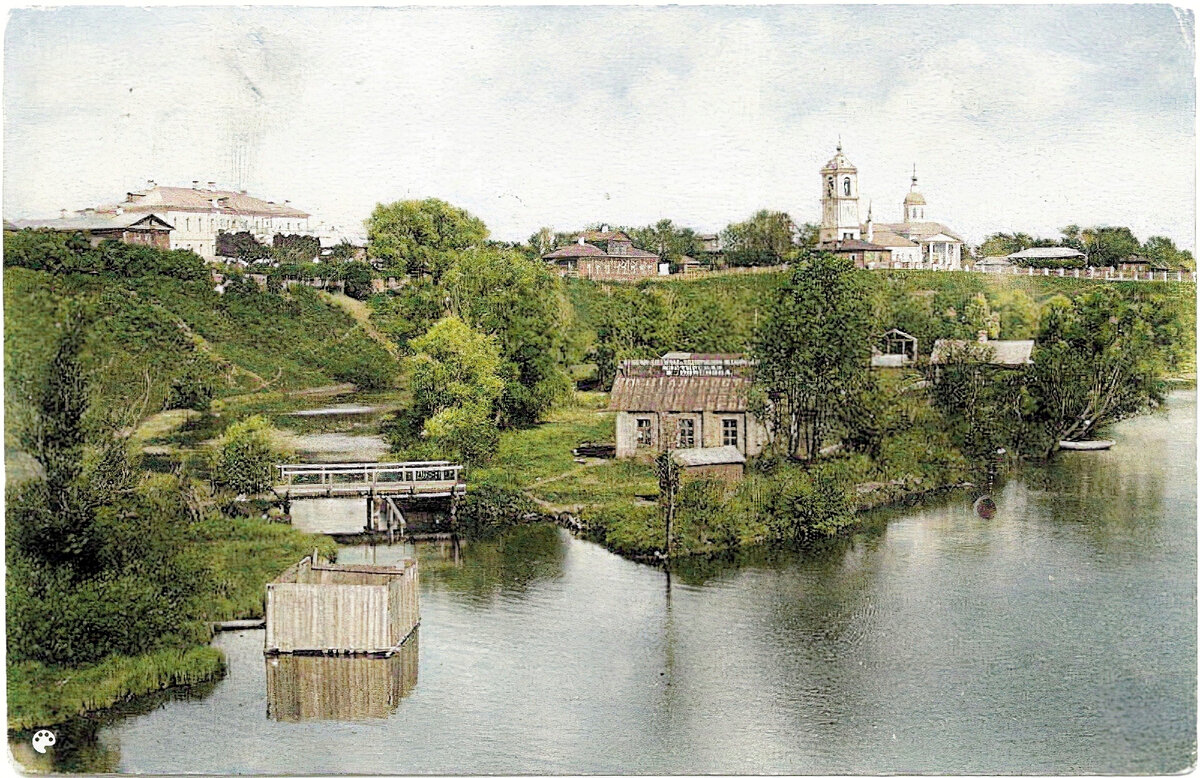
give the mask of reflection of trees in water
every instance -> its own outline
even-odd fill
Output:
[[[32,730],[25,732],[10,732],[10,747],[17,762],[30,772],[85,773],[111,773],[117,771],[120,760],[120,750],[118,744],[102,742],[98,736],[100,731],[125,718],[146,714],[163,706],[167,701],[182,700],[202,700],[212,693],[221,679],[214,679],[188,687],[166,690],[138,697],[104,710],[49,727],[56,734],[56,744],[44,754],[38,754],[31,746]]]
[[[418,631],[413,632],[392,657],[274,655],[266,657],[267,714],[270,719],[291,722],[328,719],[351,720],[387,717],[417,685],[419,658]]]
[[[565,547],[558,528],[546,523],[514,527],[492,538],[419,543],[417,547],[423,587],[461,593],[482,601],[490,601],[500,593],[523,592],[537,581],[560,578],[563,574]]]

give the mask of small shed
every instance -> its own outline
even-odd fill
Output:
[[[679,449],[673,452],[672,456],[676,463],[682,468],[684,477],[697,478],[714,478],[729,481],[739,481],[744,475],[746,459],[736,446],[727,445],[716,447]]]
[[[879,346],[875,348],[871,361],[871,367],[903,367],[916,359],[918,354],[918,338],[898,329],[891,329],[884,333]]]
[[[372,654],[390,656],[420,623],[418,565],[415,559],[404,559],[398,566],[338,565],[322,560],[315,552],[290,568],[266,586],[265,653],[330,654]]]

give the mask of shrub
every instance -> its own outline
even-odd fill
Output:
[[[518,523],[525,516],[534,512],[534,505],[525,493],[519,489],[488,483],[481,483],[472,487],[458,511],[457,516],[460,528],[468,534],[476,536],[485,535],[492,531]]]
[[[254,494],[268,490],[273,482],[273,466],[281,454],[272,443],[270,422],[263,416],[255,415],[230,425],[219,440],[213,466],[213,480],[216,485],[241,494]]]

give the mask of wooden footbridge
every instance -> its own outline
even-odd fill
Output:
[[[358,496],[388,496],[394,499],[409,500],[428,498],[454,498],[466,494],[466,485],[461,476],[462,466],[446,461],[439,461],[306,464],[277,464],[278,477],[274,490],[286,499]]]

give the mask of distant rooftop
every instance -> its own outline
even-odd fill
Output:
[[[1061,246],[1059,247],[1036,247],[1023,250],[1007,255],[1007,259],[1060,259],[1084,257],[1084,253],[1069,247]]]
[[[159,186],[150,181],[146,189],[127,192],[124,202],[100,207],[96,210],[100,212],[114,212],[119,208],[128,211],[159,211],[170,210],[226,213],[240,215],[307,218],[309,214],[292,206],[289,202],[277,203],[251,196],[243,191],[233,191],[199,186],[199,181],[192,187]]]

